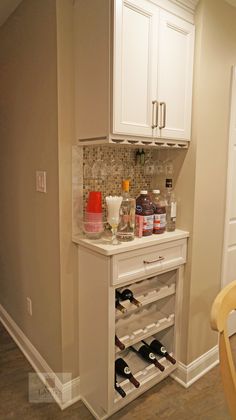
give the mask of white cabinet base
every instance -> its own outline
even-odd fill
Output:
[[[164,358],[157,358],[166,368],[162,373],[153,364],[149,364],[138,357],[129,347],[147,337],[154,336],[160,340],[178,360],[179,356],[181,334],[183,322],[182,315],[182,305],[184,273],[183,267],[186,260],[186,242],[187,232],[178,231],[178,233],[172,232],[172,240],[165,242],[158,238],[146,238],[146,242],[140,241],[140,247],[133,250],[134,245],[124,244],[120,245],[121,249],[114,247],[113,254],[107,255],[107,244],[102,252],[102,244],[96,246],[96,241],[91,241],[80,239],[78,254],[79,274],[79,362],[82,400],[96,418],[101,419],[107,418],[172,373],[177,368],[177,362],[174,366]],[[131,261],[135,254],[139,257],[141,250],[145,256],[150,248],[157,254],[160,249],[173,248],[178,242],[184,249],[181,260],[177,259],[175,264],[165,267],[157,266],[152,273],[145,276],[137,271],[135,279],[128,277],[126,281],[119,281],[113,275],[116,271],[116,267],[118,263],[117,256],[121,261],[130,255]],[[114,365],[116,357],[122,357],[129,365],[136,378],[140,383],[138,390],[127,380],[117,378],[126,393],[126,398],[121,398],[114,388]],[[139,309],[132,307],[129,302],[123,301],[127,311],[122,317],[115,308],[115,289],[121,290],[127,286],[131,288],[143,304]],[[115,345],[115,334],[124,340],[125,350],[121,351]],[[122,245],[126,249],[122,253]],[[131,251],[127,250],[130,245]]]

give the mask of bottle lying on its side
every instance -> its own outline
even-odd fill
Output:
[[[150,363],[153,363],[159,370],[164,371],[165,367],[161,364],[158,361],[153,353],[149,347],[142,342],[141,342],[131,346],[131,350],[132,349],[137,353],[145,360]]]
[[[177,363],[176,362],[176,361],[167,351],[164,345],[158,340],[153,337],[149,337],[144,340],[143,339],[143,343],[147,345],[152,351],[160,356],[164,357],[168,360],[173,364]]]
[[[127,363],[122,358],[118,358],[115,362],[115,372],[121,376],[127,379],[137,388],[141,385],[140,384],[135,378],[132,374],[130,369]]]

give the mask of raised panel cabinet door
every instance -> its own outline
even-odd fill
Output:
[[[167,12],[160,11],[159,38],[158,61],[158,92],[157,96],[160,104],[159,120],[160,136],[166,138],[190,140],[191,130],[192,85],[193,69],[194,39],[194,26],[191,24]]]
[[[154,132],[152,127],[156,122],[156,115],[157,109],[155,104],[157,89],[157,57],[159,8],[145,0],[115,0],[114,5],[114,46],[113,57],[114,61],[113,70],[113,132],[117,133],[148,136],[152,136]]]

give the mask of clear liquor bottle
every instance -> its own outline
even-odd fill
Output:
[[[135,222],[135,199],[130,196],[129,189],[130,188],[129,184],[129,180],[124,180],[122,183],[122,194],[123,198],[120,209],[120,219],[118,227],[117,236],[117,237],[120,241],[124,241],[124,242],[133,240],[134,238]]]
[[[166,179],[166,189],[165,193],[166,207],[166,230],[167,232],[174,231],[176,228],[176,201],[174,192],[172,188],[172,179]]]

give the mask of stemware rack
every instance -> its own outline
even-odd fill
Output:
[[[165,148],[164,149],[170,148],[179,149],[187,149],[189,145],[189,141],[181,140],[183,141],[173,139],[155,138],[131,137],[122,136],[118,135],[112,135],[108,137],[103,137],[88,139],[79,139],[77,144],[81,146],[109,145],[121,145],[139,148],[145,147],[159,149]]]

